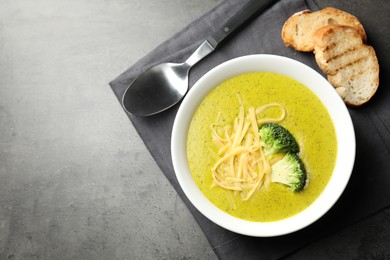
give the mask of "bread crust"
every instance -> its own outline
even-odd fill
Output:
[[[334,24],[346,25],[356,27],[363,41],[365,41],[367,37],[363,26],[356,17],[348,13],[332,7],[328,7],[312,13],[310,10],[306,10],[293,14],[283,25],[281,34],[284,44],[299,51],[310,52],[314,50],[313,34],[319,29],[327,25]]]

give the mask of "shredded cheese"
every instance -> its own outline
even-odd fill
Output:
[[[281,122],[286,116],[286,110],[281,104],[275,103],[267,104],[257,108],[250,107],[245,115],[245,109],[239,96],[239,112],[232,125],[222,125],[220,122],[221,113],[219,113],[215,123],[211,125],[212,137],[218,149],[218,156],[220,156],[212,168],[213,185],[218,186],[230,191],[239,192],[244,200],[248,200],[252,195],[264,185],[268,185],[270,181],[271,167],[269,162],[263,152],[263,144],[259,136],[258,130],[260,125],[270,122]],[[272,118],[264,117],[264,112],[271,108],[276,108],[280,110],[280,117]],[[232,202],[232,197],[228,199]]]

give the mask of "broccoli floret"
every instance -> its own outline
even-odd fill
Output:
[[[298,144],[293,136],[287,129],[280,125],[275,123],[268,123],[263,125],[259,129],[259,134],[262,141],[264,142],[265,146],[264,152],[268,156],[272,155],[276,153],[285,153],[289,152],[296,153],[300,150]]]
[[[304,187],[306,183],[307,175],[305,168],[300,158],[297,154],[293,153],[287,153],[281,160],[275,163],[272,167],[271,177],[271,181],[283,184],[288,186],[290,190],[296,192],[301,191]]]

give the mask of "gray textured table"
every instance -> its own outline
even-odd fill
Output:
[[[109,87],[108,82],[181,28],[217,4],[218,0],[128,0],[66,1],[52,0],[18,1],[0,1],[0,259],[214,259],[215,255],[197,224],[179,197],[155,164]],[[390,210],[386,210],[372,217],[313,244],[288,257],[292,259],[367,258],[390,259]]]

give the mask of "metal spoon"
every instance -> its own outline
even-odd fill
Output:
[[[229,36],[251,18],[263,11],[272,4],[276,0],[249,0],[247,4],[228,20],[221,28],[217,30],[203,42],[197,50],[183,63],[164,63],[148,69],[132,82],[128,87],[123,97],[122,102],[123,106],[127,112],[137,116],[148,116],[156,114],[165,110],[171,107],[177,103],[184,97],[188,90],[188,75],[191,67],[214,50]]]

